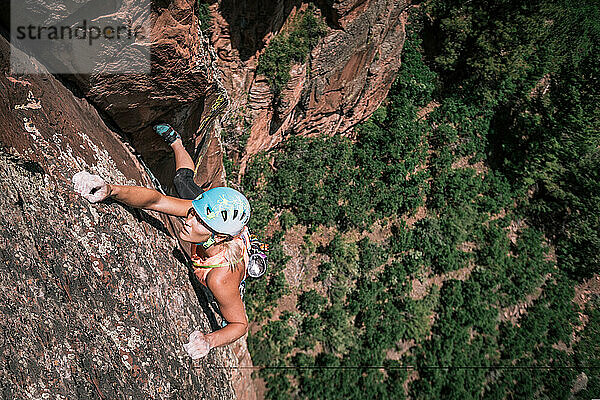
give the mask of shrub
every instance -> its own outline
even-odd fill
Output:
[[[257,67],[257,73],[267,76],[267,78],[275,95],[278,96],[289,80],[290,76],[289,72],[293,63],[304,63],[307,56],[317,43],[319,39],[325,35],[327,31],[326,26],[322,20],[315,15],[315,9],[311,6],[308,10],[297,16],[291,24],[288,32],[281,32],[272,39],[262,55],[260,56]]]

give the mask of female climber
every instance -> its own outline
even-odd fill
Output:
[[[154,127],[155,131],[171,146],[175,153],[176,171],[174,182],[179,198],[164,195],[157,191],[143,187],[108,184],[98,175],[92,175],[84,171],[77,173],[73,178],[75,190],[92,203],[111,198],[133,207],[147,209],[185,218],[182,230],[177,234],[181,239],[192,243],[191,258],[196,268],[194,272],[201,283],[210,289],[219,306],[221,314],[228,324],[223,328],[207,334],[197,331],[193,332],[184,348],[193,359],[204,357],[211,348],[230,344],[248,332],[248,322],[242,298],[243,283],[246,277],[248,261],[249,235],[246,225],[250,217],[250,204],[243,194],[231,188],[217,187],[204,192],[193,180],[194,172],[194,162],[183,146],[180,135],[167,124],[161,124]]]

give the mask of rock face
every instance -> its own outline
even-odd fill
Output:
[[[300,11],[306,9],[307,3],[296,1],[271,2],[255,0],[241,1],[221,0],[211,6],[213,21],[213,32],[211,40],[217,52],[219,66],[223,72],[225,85],[238,108],[247,107],[252,124],[243,165],[249,156],[259,151],[269,149],[282,140],[288,132],[305,135],[349,133],[353,126],[369,117],[385,98],[399,67],[404,36],[406,1],[384,0],[335,0],[318,2],[319,10],[329,25],[328,34],[318,44],[305,64],[292,66],[291,79],[278,102],[273,102],[273,95],[265,77],[256,74],[258,59],[268,43]]]
[[[232,382],[234,390],[238,400],[258,400],[258,391],[252,379],[252,371],[253,364],[247,346],[247,334],[243,339],[237,341],[231,345],[232,350],[236,357],[239,368],[232,370]]]
[[[180,133],[188,151],[193,154],[200,143],[204,145],[203,152],[210,154],[220,152],[218,141],[211,136],[211,125],[214,117],[211,113],[216,101],[221,104],[220,111],[228,103],[219,97],[226,93],[220,88],[212,69],[210,56],[199,30],[198,20],[194,12],[196,0],[175,0],[153,8],[150,18],[152,44],[151,49],[151,74],[129,75],[93,75],[79,78],[76,83],[88,100],[106,113],[124,135],[130,139],[132,145],[144,158],[161,182],[169,182],[174,173],[170,148],[153,132],[152,126],[160,122],[168,122]],[[197,182],[204,187],[221,186],[225,183],[222,174],[222,160],[217,156],[217,162],[202,165],[205,173],[199,175]],[[130,2],[130,7],[137,7],[136,2]]]
[[[93,2],[93,4],[104,4],[94,16],[99,20],[111,13],[138,16],[139,25],[144,27],[147,44],[150,48],[150,74],[104,74],[100,73],[65,75],[60,77],[102,112],[103,118],[143,156],[147,164],[163,184],[170,182],[174,172],[174,166],[171,149],[152,131],[152,126],[161,122],[168,122],[181,134],[184,144],[190,153],[220,154],[219,140],[211,135],[213,119],[229,104],[225,90],[220,86],[213,67],[210,52],[199,28],[198,18],[195,13],[196,0],[151,1],[135,1],[128,0],[117,2]],[[82,8],[80,2],[35,2],[36,12],[48,16],[47,25],[67,26],[81,19],[81,9],[88,10],[86,15],[91,21],[95,11],[86,6]],[[221,157],[215,156],[208,162],[201,162],[202,174],[197,175],[197,183],[205,187],[223,186],[224,180]],[[124,69],[132,69],[128,64],[138,61],[120,57],[115,61]]]
[[[38,63],[39,75],[11,76],[8,68],[9,44],[0,36],[0,230],[0,323],[1,327],[0,374],[3,398],[93,398],[106,399],[129,398],[187,398],[230,399],[235,397],[230,370],[221,366],[235,366],[238,361],[229,347],[213,349],[206,358],[192,362],[181,346],[194,329],[211,330],[200,297],[190,283],[190,274],[172,232],[177,224],[161,214],[132,209],[116,202],[91,204],[74,192],[70,178],[82,169],[99,174],[111,183],[148,185],[150,181],[139,162],[104,123],[95,110],[86,100],[77,98]]]

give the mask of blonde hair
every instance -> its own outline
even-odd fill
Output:
[[[239,265],[243,265],[239,263],[243,261],[243,253],[244,249],[243,240],[238,237],[233,239],[222,244],[225,246],[224,255],[229,267],[232,272],[238,269]]]

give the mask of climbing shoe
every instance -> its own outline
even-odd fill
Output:
[[[153,127],[154,131],[165,140],[166,143],[170,145],[176,140],[181,138],[180,136],[170,125],[166,124],[158,124]]]

